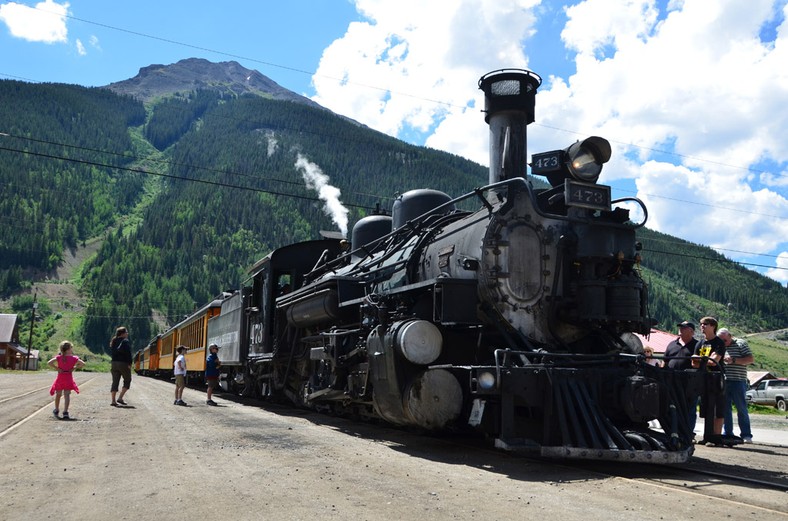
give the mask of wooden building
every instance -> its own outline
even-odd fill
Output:
[[[28,355],[27,348],[23,347],[20,342],[19,333],[18,315],[14,314],[0,314],[0,367],[7,369],[18,370],[23,370],[28,359]],[[31,352],[28,369],[35,370],[38,365],[38,354],[36,350],[35,354]]]

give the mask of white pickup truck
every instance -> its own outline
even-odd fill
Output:
[[[788,379],[774,379],[770,380],[764,380],[758,383],[757,385],[746,392],[746,398],[748,402],[763,405],[770,405],[774,406],[781,411],[786,411],[788,403]]]

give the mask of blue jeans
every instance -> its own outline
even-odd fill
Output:
[[[698,406],[700,399],[698,396],[693,396],[690,400],[688,406],[689,412],[689,424],[690,432],[694,432],[695,427],[698,413]]]
[[[736,406],[738,423],[741,433],[741,438],[752,438],[752,435],[746,399],[747,382],[738,380],[726,380],[725,384],[726,404],[724,412],[724,429],[723,434],[728,435],[734,435],[733,428],[732,408],[731,404]]]

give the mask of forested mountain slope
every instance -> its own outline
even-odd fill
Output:
[[[784,328],[788,322],[788,289],[777,282],[733,262],[711,249],[642,227],[637,235],[643,246],[643,265],[650,292],[649,301],[651,315],[659,321],[659,329],[673,331],[677,323],[689,319],[697,319],[706,315],[716,316],[727,327],[732,327],[742,331],[760,331]]]
[[[403,143],[292,96],[276,96],[259,88],[239,94],[228,87],[240,71],[229,66],[225,80],[212,63],[208,80],[189,92],[183,84],[157,85],[148,77],[143,87],[157,96],[143,96],[127,83],[122,97],[107,90],[0,81],[0,131],[15,137],[0,138],[0,183],[15,197],[0,201],[0,220],[14,235],[0,235],[0,292],[8,294],[32,278],[29,268],[52,269],[65,249],[87,238],[112,230],[81,278],[89,301],[81,330],[87,344],[99,352],[120,319],[133,331],[136,346],[144,344],[157,332],[150,318],[154,312],[174,322],[222,291],[238,287],[252,263],[276,247],[295,241],[317,238],[319,230],[337,230],[373,211],[378,204],[388,211],[395,196],[413,188],[433,187],[456,197],[486,183],[487,169],[460,157]],[[650,310],[664,329],[672,330],[677,321],[713,313],[744,331],[775,329],[787,323],[788,288],[727,261],[712,250],[647,230],[642,230],[644,276],[650,287]],[[348,214],[327,215],[314,187],[322,183],[342,190],[339,199]],[[144,106],[130,97],[148,99]]]
[[[138,198],[142,187],[142,178],[96,165],[125,166],[132,161],[125,155],[132,148],[128,127],[142,124],[146,116],[143,105],[129,97],[121,97],[102,89],[53,84],[31,84],[15,81],[0,81],[0,146],[0,186],[4,195],[0,200],[0,223],[4,232],[0,235],[0,292],[16,287],[33,270],[50,271],[62,260],[64,248],[73,248],[77,243],[102,232],[118,213],[123,213]]]

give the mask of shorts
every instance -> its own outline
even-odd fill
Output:
[[[123,389],[130,389],[131,377],[131,365],[125,362],[111,361],[111,375],[112,377],[111,392],[118,392],[121,376],[123,379]]]
[[[180,375],[175,375],[175,382],[176,386],[181,387],[185,387],[185,375],[184,375],[178,374]]]
[[[208,387],[208,388],[215,389],[218,385],[218,381],[219,381],[218,377],[206,377],[206,383]]]

